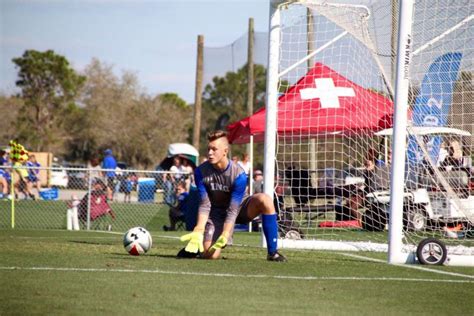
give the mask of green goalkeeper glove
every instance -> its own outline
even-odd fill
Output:
[[[218,249],[223,249],[227,244],[228,240],[226,236],[222,235],[221,235],[210,249],[211,252],[213,252],[217,250]]]
[[[189,241],[186,247],[185,246],[185,251],[193,253],[203,252],[204,251],[203,242],[204,237],[203,236],[203,231],[194,231],[190,233],[182,236],[181,236],[180,240],[184,242]]]

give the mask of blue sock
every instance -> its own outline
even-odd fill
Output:
[[[262,224],[263,230],[266,240],[267,246],[267,250],[269,254],[274,254],[277,250],[278,231],[277,218],[277,213],[269,215],[263,214],[262,215]]]

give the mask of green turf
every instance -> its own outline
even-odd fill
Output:
[[[168,213],[169,207],[160,203],[125,203],[116,201],[109,204],[117,216],[113,222],[109,216],[91,223],[91,230],[107,230],[110,223],[113,231],[123,232],[133,226],[143,226],[152,231],[160,231],[164,225],[169,225]],[[66,201],[42,201],[20,200],[15,203],[15,228],[24,229],[66,229],[66,214],[67,206]],[[310,228],[303,220],[298,222],[300,230],[303,234],[321,240],[332,240],[359,241],[381,243],[386,243],[388,236],[387,231],[379,232],[370,232],[359,229],[323,229],[316,227],[319,221],[329,219],[325,216],[315,221]],[[11,202],[3,200],[0,204],[0,229],[6,229],[11,228]],[[440,238],[447,244],[459,245],[458,239],[451,240],[435,234],[431,231],[410,234],[411,243],[418,243],[422,238],[434,236]],[[463,246],[474,247],[474,239],[464,239]]]
[[[153,233],[154,246],[148,254],[138,257],[128,256],[122,247],[121,234],[90,232],[70,232],[58,230],[41,231],[2,229],[0,233],[2,247],[0,251],[0,315],[53,314],[90,315],[98,314],[135,315],[149,315],[230,314],[234,315],[273,314],[345,315],[362,314],[404,315],[409,314],[450,315],[472,315],[474,311],[474,269],[459,267],[429,267],[430,271],[418,270],[375,262],[331,252],[283,250],[290,262],[284,263],[273,263],[265,261],[265,251],[259,247],[260,234],[236,233],[235,240],[236,246],[225,248],[224,259],[212,261],[200,260],[177,260],[174,256],[182,245],[177,239],[180,233]],[[385,260],[385,254],[356,254]],[[439,274],[430,270],[466,275]]]
[[[96,228],[99,230],[105,230],[107,224],[112,224],[112,230],[121,232],[135,226],[144,226],[150,230],[160,230],[162,226],[168,222],[168,207],[162,204],[128,203],[113,202],[110,204],[117,217],[115,221],[111,221],[109,216],[104,217],[107,219],[103,225],[98,225],[92,222],[92,228]],[[15,202],[15,228],[26,229],[66,229],[66,215],[67,205],[65,201],[22,201]],[[4,200],[0,202],[0,229],[11,228],[11,202]]]

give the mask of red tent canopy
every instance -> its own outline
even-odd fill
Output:
[[[364,131],[375,131],[390,127],[392,123],[393,105],[392,101],[380,94],[364,88],[352,82],[328,67],[320,63],[316,63],[314,67],[284,94],[279,98],[278,105],[277,132],[283,137],[301,137],[327,133],[360,133]],[[253,134],[255,142],[263,140],[265,129],[265,109],[263,108],[252,115],[228,126],[229,137],[230,143],[247,143]]]

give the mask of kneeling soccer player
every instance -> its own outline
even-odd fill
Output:
[[[228,159],[229,144],[226,133],[222,131],[216,131],[208,134],[208,144],[207,161],[200,165],[195,172],[195,181],[200,194],[200,202],[197,223],[192,233],[187,234],[181,237],[181,241],[188,241],[187,246],[178,253],[178,257],[196,257],[199,251],[202,258],[211,259],[218,259],[222,249],[228,244],[232,244],[232,236],[235,223],[247,223],[262,214],[262,223],[264,234],[266,238],[268,251],[267,260],[281,262],[287,259],[277,251],[277,243],[278,235],[277,218],[272,199],[267,195],[262,193],[246,196],[247,175],[242,167]]]

